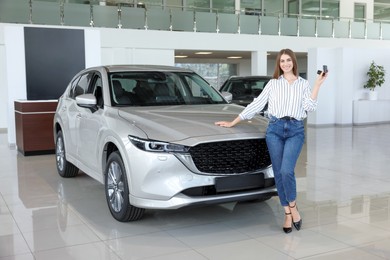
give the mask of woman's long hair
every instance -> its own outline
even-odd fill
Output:
[[[294,52],[290,49],[282,49],[278,54],[276,60],[275,68],[273,76],[274,79],[278,79],[283,73],[283,71],[280,66],[280,60],[282,55],[285,54],[291,57],[293,64],[293,74],[296,76],[298,76],[298,71],[297,60]]]

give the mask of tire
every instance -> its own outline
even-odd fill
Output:
[[[111,213],[113,217],[117,220],[121,222],[135,221],[141,219],[143,216],[145,209],[139,208],[134,206],[129,203],[129,188],[127,179],[126,172],[122,159],[119,152],[114,152],[110,154],[108,159],[107,166],[105,170],[105,193],[108,206]]]
[[[69,178],[77,176],[79,169],[71,163],[67,161],[66,156],[64,140],[62,131],[58,131],[56,141],[55,147],[56,161],[57,170],[60,176],[65,178]]]

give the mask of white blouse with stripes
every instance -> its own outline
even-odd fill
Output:
[[[296,119],[301,120],[307,117],[307,112],[314,111],[317,106],[317,100],[311,99],[311,89],[308,81],[300,77],[291,84],[282,76],[277,79],[271,79],[259,96],[240,113],[241,120],[247,120],[252,118],[263,109],[268,101],[268,112],[269,116],[273,116],[280,118],[287,116],[292,117]]]

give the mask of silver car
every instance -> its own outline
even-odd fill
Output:
[[[276,191],[271,163],[265,140],[265,131],[268,121],[260,116],[231,128],[225,128],[214,125],[215,120],[232,120],[244,107],[228,103],[222,94],[209,85],[202,77],[190,70],[164,66],[131,65],[117,66],[103,66],[86,69],[80,72],[73,78],[60,98],[54,120],[54,132],[56,148],[56,163],[59,175],[63,177],[75,177],[80,170],[104,184],[107,203],[112,216],[119,221],[133,221],[142,218],[145,209],[173,209],[198,204],[220,203],[247,200],[264,200],[276,195]]]

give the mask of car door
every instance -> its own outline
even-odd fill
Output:
[[[94,71],[87,93],[94,94],[97,100],[97,110],[93,110],[86,108],[79,107],[79,111],[80,115],[79,117],[78,136],[78,156],[83,162],[87,168],[91,170],[89,174],[95,175],[99,175],[101,170],[99,167],[101,166],[99,155],[101,151],[101,147],[99,147],[99,134],[104,124],[103,116],[104,110],[104,103],[102,87],[102,81],[100,73]]]

